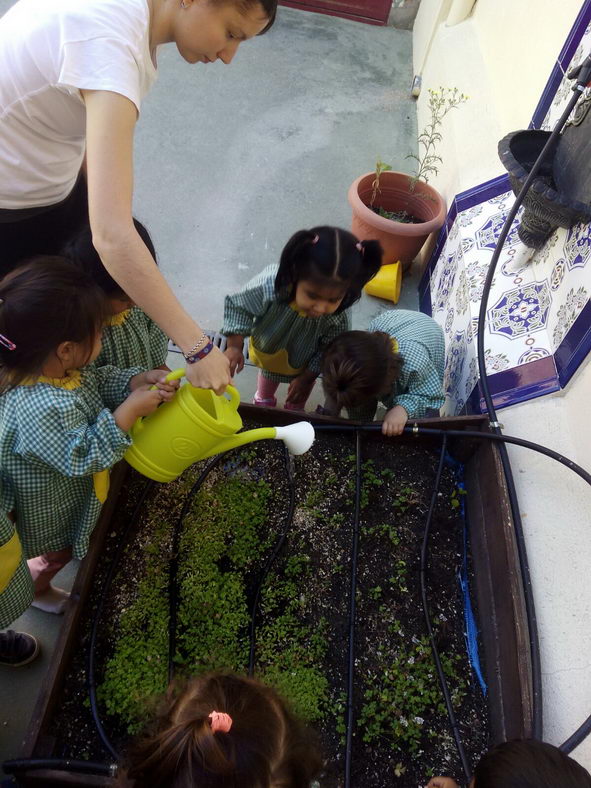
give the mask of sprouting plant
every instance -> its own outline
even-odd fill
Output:
[[[441,127],[443,120],[448,113],[467,101],[469,97],[461,92],[456,88],[446,88],[441,86],[437,89],[429,89],[429,102],[430,120],[418,137],[419,155],[412,153],[405,158],[414,159],[416,163],[416,173],[410,178],[409,187],[410,192],[415,190],[417,182],[421,181],[428,184],[431,175],[437,175],[443,158],[435,153],[436,146],[442,141]],[[375,170],[375,177],[372,183],[372,194],[369,207],[380,215],[398,221],[407,222],[412,220],[406,211],[391,212],[374,205],[377,195],[381,193],[380,182],[381,173],[392,170],[391,166],[378,159]]]
[[[419,155],[411,154],[407,157],[415,160],[417,164],[417,170],[411,181],[411,191],[415,188],[417,181],[421,180],[428,184],[429,176],[438,174],[438,167],[442,162],[442,158],[434,153],[436,146],[442,141],[442,136],[439,130],[446,115],[453,109],[457,108],[468,100],[468,96],[459,91],[458,88],[445,88],[441,86],[437,90],[429,89],[429,102],[430,120],[418,137],[418,141],[420,150]]]
[[[420,499],[415,491],[410,486],[404,486],[397,491],[397,495],[393,503],[393,505],[399,513],[403,514],[412,506],[418,503]]]
[[[370,208],[374,208],[375,199],[380,192],[381,194],[380,183],[380,177],[383,172],[387,171],[391,171],[392,167],[378,159],[376,163],[375,174],[375,178],[372,183],[372,194],[370,202]]]

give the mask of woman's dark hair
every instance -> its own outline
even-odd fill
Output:
[[[340,334],[325,348],[322,360],[322,383],[325,394],[335,407],[334,416],[338,416],[343,408],[355,407],[392,389],[395,380],[399,377],[403,362],[402,356],[393,349],[391,337],[387,333],[379,331],[371,332],[354,330]]]
[[[282,252],[275,282],[275,294],[282,300],[293,301],[298,281],[309,280],[322,285],[334,285],[341,282],[346,290],[345,295],[336,312],[341,312],[359,300],[364,285],[377,274],[380,268],[382,255],[382,248],[378,241],[360,241],[351,233],[338,227],[321,226],[296,232],[288,241]]]
[[[68,341],[81,343],[90,357],[95,338],[104,323],[106,306],[104,296],[98,286],[82,271],[78,270],[60,256],[39,256],[23,263],[0,281],[0,333],[17,347],[12,351],[0,343],[0,389],[5,390],[19,384],[27,377],[39,375],[45,362],[61,343]]]
[[[258,4],[262,7],[269,21],[263,30],[257,35],[263,35],[272,27],[276,18],[278,0],[234,0],[234,2],[242,11],[247,13],[252,7]],[[227,0],[214,0],[214,3],[220,5],[229,1]]]
[[[474,777],[475,788],[591,788],[591,776],[584,768],[553,745],[534,740],[516,740],[500,744],[485,754],[476,767]]]
[[[255,680],[233,675],[214,673],[191,679],[183,689],[170,688],[153,733],[136,745],[129,756],[127,778],[135,788],[271,788],[308,788],[311,781],[319,772],[322,764],[315,742],[303,725],[291,714],[275,691]],[[233,724],[228,732],[212,731],[209,716],[212,710],[230,715]]]
[[[62,251],[63,256],[70,260],[79,268],[88,274],[101,289],[107,297],[127,297],[120,286],[111,276],[103,264],[92,242],[92,234],[90,226],[86,225],[67,241]],[[133,222],[136,230],[156,263],[157,261],[155,249],[149,233],[142,223],[134,218]]]

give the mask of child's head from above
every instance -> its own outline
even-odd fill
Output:
[[[476,767],[471,788],[591,788],[591,776],[584,768],[553,745],[533,740],[516,740],[500,744],[485,754]]]
[[[92,242],[92,235],[90,226],[86,225],[78,233],[71,237],[62,250],[64,256],[93,279],[105,294],[109,307],[110,314],[115,315],[133,306],[133,302],[111,276],[103,264]],[[134,219],[134,226],[155,262],[157,263],[155,248],[147,229],[138,220]]]
[[[0,281],[0,385],[4,387],[17,385],[27,378],[42,375],[61,378],[69,370],[76,369],[89,363],[100,354],[102,326],[105,318],[105,300],[101,291],[85,273],[75,268],[65,258],[54,256],[40,256],[22,264]]]
[[[403,361],[399,353],[395,351],[391,337],[386,332],[350,331],[338,335],[325,349],[322,362],[322,381],[326,400],[325,407],[333,416],[338,416],[343,408],[349,408],[357,406],[391,392],[394,382],[399,376]]]
[[[275,281],[275,292],[279,298],[295,303],[295,307],[311,318],[343,311],[359,300],[363,287],[380,269],[382,250],[378,241],[359,241],[349,232],[335,227],[321,226],[296,232],[287,243],[281,255],[279,267]]]
[[[214,673],[193,679],[179,692],[171,689],[152,735],[138,743],[129,760],[128,778],[136,788],[281,788],[307,788],[322,765],[314,741],[301,723],[293,717],[275,691],[255,680],[232,675]],[[221,723],[215,724],[214,711],[222,715]]]

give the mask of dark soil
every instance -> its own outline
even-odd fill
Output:
[[[420,444],[405,445],[369,438],[362,440],[363,483],[356,593],[354,705],[350,784],[355,788],[412,787],[425,785],[429,774],[462,774],[425,640],[425,626],[420,598],[419,577],[420,547],[438,461],[438,451]],[[329,682],[328,695],[322,700],[323,718],[313,724],[320,736],[327,767],[318,784],[327,788],[343,786],[345,705],[347,682],[351,552],[355,489],[355,443],[353,434],[322,433],[309,453],[295,460],[296,510],[284,547],[266,580],[271,585],[282,576],[290,555],[306,556],[311,570],[299,593],[302,622],[324,633],[327,647],[322,669]],[[450,668],[449,684],[469,761],[476,762],[487,745],[486,703],[469,666],[464,645],[463,607],[456,577],[462,562],[463,529],[454,470],[445,466],[431,533],[429,556],[428,595],[438,646]],[[69,757],[109,760],[98,738],[88,706],[86,664],[91,619],[108,566],[146,480],[132,472],[123,493],[107,539],[82,628],[79,647],[68,674],[53,732],[59,742],[54,754]],[[152,487],[128,540],[122,562],[106,598],[96,656],[98,685],[117,638],[119,616],[132,600],[146,568],[145,547],[163,522],[170,524],[170,534],[190,489],[204,463],[189,469],[177,482]],[[259,476],[271,484],[272,496],[266,527],[278,535],[284,526],[288,507],[288,478],[281,444],[263,441],[226,455],[206,484],[217,485],[230,475]],[[130,738],[123,723],[102,710],[103,723],[117,749],[125,752]],[[269,551],[259,557],[259,569],[250,573],[247,584],[251,599]],[[164,684],[168,659],[165,642],[160,660]],[[257,626],[265,626],[263,603]]]
[[[380,207],[375,207],[371,209],[378,215],[389,220],[401,223],[407,223],[418,224],[425,223],[423,219],[418,218],[404,210],[394,212],[386,210]]]

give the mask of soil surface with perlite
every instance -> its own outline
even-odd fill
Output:
[[[111,559],[121,551],[120,564],[105,595],[95,652],[99,713],[110,741],[122,756],[153,715],[167,682],[169,662],[169,569],[174,529],[180,527],[175,593],[177,616],[174,668],[177,679],[208,670],[248,671],[252,606],[257,598],[253,675],[274,685],[317,733],[326,763],[317,785],[332,788],[344,785],[351,577],[356,468],[354,433],[320,432],[309,453],[289,461],[280,441],[254,443],[222,456],[199,486],[194,484],[208,463],[198,463],[176,481],[165,485],[152,484],[139,508],[137,503],[147,481],[132,471],[121,494],[83,618],[80,645],[72,661],[53,726],[58,756],[110,761],[96,732],[87,697],[87,652],[92,623]],[[361,442],[362,477],[355,604],[353,724],[351,742],[351,787],[422,787],[432,774],[462,775],[426,633],[419,583],[420,548],[439,458],[437,447],[364,436]],[[465,647],[463,601],[458,582],[464,551],[462,491],[458,486],[457,469],[445,464],[429,541],[428,596],[432,623],[465,749],[474,764],[487,746],[486,700],[470,666]],[[290,523],[290,488],[296,498]]]

